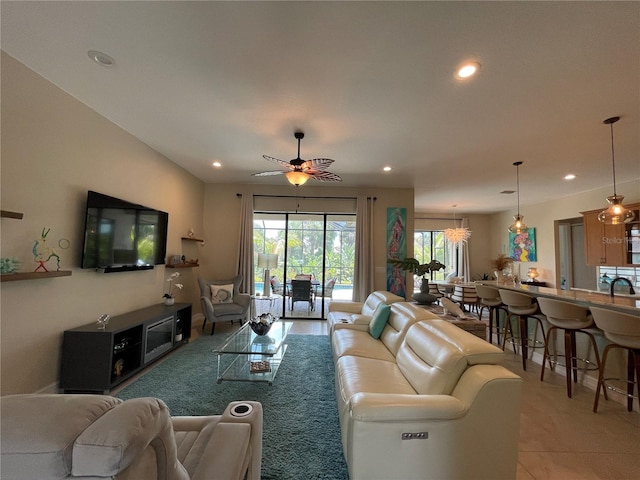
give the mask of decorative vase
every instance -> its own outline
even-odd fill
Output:
[[[164,300],[164,304],[168,306],[174,305],[175,301],[176,300],[172,297],[165,297]]]
[[[502,270],[498,270],[494,272],[498,284],[503,284],[504,282],[504,274]]]
[[[420,289],[420,293],[425,294],[429,294],[429,281],[427,278],[423,277],[421,282]]]

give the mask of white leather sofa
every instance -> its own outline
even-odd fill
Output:
[[[358,325],[359,329],[366,330],[376,309],[380,303],[390,304],[397,302],[404,302],[406,299],[387,291],[373,291],[364,302],[344,301],[331,301],[328,305],[327,321],[331,332],[336,324],[351,324]]]
[[[332,344],[335,362],[335,387],[340,418],[343,449],[351,480],[480,479],[514,479],[516,474],[520,415],[521,379],[500,365],[504,354],[499,348],[441,319],[428,319],[412,323],[397,350],[393,336],[382,334],[379,340],[345,335],[348,325],[339,326],[333,333]],[[398,323],[401,310],[402,304],[393,304],[389,321]]]
[[[1,416],[1,464],[0,477],[4,480],[18,480],[91,479],[106,478],[122,480],[259,480],[261,473],[262,441],[262,405],[257,402],[231,402],[222,415],[197,417],[170,417],[167,406],[157,398],[138,398],[125,401],[114,397],[98,395],[12,395],[0,398]]]

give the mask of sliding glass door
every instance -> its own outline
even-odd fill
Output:
[[[277,266],[270,268],[270,281],[274,294],[282,296],[276,298],[277,314],[285,318],[325,318],[328,302],[334,298],[351,299],[353,280],[355,253],[355,215],[309,213],[254,213],[254,253],[277,254],[278,258]],[[255,282],[257,292],[263,292],[264,269],[259,267],[256,259]],[[309,281],[302,290],[298,280]],[[310,288],[307,294],[306,285]]]

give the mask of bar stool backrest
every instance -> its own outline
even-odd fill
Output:
[[[527,294],[505,289],[499,289],[499,293],[503,303],[508,307],[509,311],[515,314],[528,315],[526,314],[533,315],[538,310],[538,306],[533,297]]]
[[[640,316],[602,308],[592,307],[591,310],[595,323],[604,333],[606,338],[615,343],[624,347],[635,349],[640,349]]]
[[[476,291],[481,300],[493,300],[501,302],[500,294],[498,289],[487,285],[477,284],[476,287]]]
[[[541,312],[546,316],[549,323],[561,328],[577,329],[590,328],[594,323],[593,318],[590,313],[588,308],[568,302],[541,297],[537,299]]]

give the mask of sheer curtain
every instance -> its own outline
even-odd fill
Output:
[[[253,293],[254,289],[253,232],[253,196],[245,194],[241,196],[241,216],[239,242],[238,269],[238,273],[243,276],[243,282],[240,286],[240,291],[244,293]]]
[[[375,199],[371,197],[357,197],[356,216],[356,239],[354,275],[353,301],[364,301],[369,293],[373,292],[374,286],[374,268],[373,245],[373,208]]]

